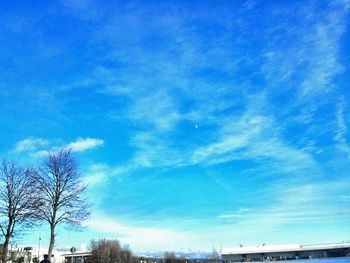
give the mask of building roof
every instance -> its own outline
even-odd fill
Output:
[[[77,251],[79,252],[71,253],[63,254],[61,255],[65,257],[74,256],[90,256],[92,253],[89,251]]]
[[[283,245],[263,245],[252,247],[244,247],[244,246],[236,248],[229,248],[223,249],[221,255],[244,254],[266,253],[283,252],[305,251],[314,250],[324,250],[342,248],[350,248],[350,243],[338,243],[336,244],[330,244],[308,245],[301,245],[297,244]]]

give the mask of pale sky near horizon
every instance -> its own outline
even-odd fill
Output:
[[[323,1],[281,0],[213,1],[112,1],[99,0],[15,1],[2,0],[0,6],[0,157],[38,164],[47,151],[69,146],[80,163],[80,171],[89,186],[88,197],[92,204],[92,217],[82,232],[75,232],[59,229],[56,246],[76,246],[101,237],[116,238],[136,251],[198,250],[245,245],[303,243],[326,243],[350,240],[350,130],[350,75],[349,0]],[[39,229],[27,233],[18,244],[36,244]],[[42,227],[42,246],[48,245],[48,232]]]

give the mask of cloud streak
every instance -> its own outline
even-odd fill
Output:
[[[104,143],[104,141],[100,139],[92,138],[79,138],[75,141],[70,143],[65,146],[66,148],[70,148],[72,151],[73,152],[83,152],[87,150],[93,149],[102,146]]]
[[[79,138],[72,142],[64,145],[58,140],[53,140],[51,141],[47,139],[39,138],[29,138],[16,142],[12,151],[18,154],[23,153],[29,154],[29,156],[36,158],[40,158],[46,156],[49,152],[53,152],[61,148],[65,148],[70,149],[74,152],[82,152],[100,147],[105,143],[102,139],[92,138]]]
[[[122,242],[126,244],[132,244],[134,249],[139,252],[163,250],[167,250],[171,251],[181,249],[189,245],[198,238],[193,234],[167,228],[132,226],[120,223],[114,219],[103,217],[96,217],[87,224],[87,226],[95,231],[101,232],[102,234],[117,238]]]
[[[38,149],[38,148],[42,148],[48,146],[49,144],[48,140],[47,140],[40,138],[30,138],[26,139],[19,141],[15,144],[14,151],[18,153],[30,151],[34,151]]]

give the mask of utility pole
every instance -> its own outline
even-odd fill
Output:
[[[38,262],[40,262],[40,252],[41,238],[41,229],[40,227],[39,237],[38,252]]]

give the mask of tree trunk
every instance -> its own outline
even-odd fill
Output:
[[[55,228],[53,223],[51,226],[51,230],[50,243],[48,253],[49,260],[51,261],[52,254],[53,248],[54,250],[55,238],[55,232],[54,234]]]
[[[8,250],[9,242],[9,235],[6,235],[5,238],[5,240],[3,244],[3,249],[2,253],[1,258],[2,263],[6,263]]]

